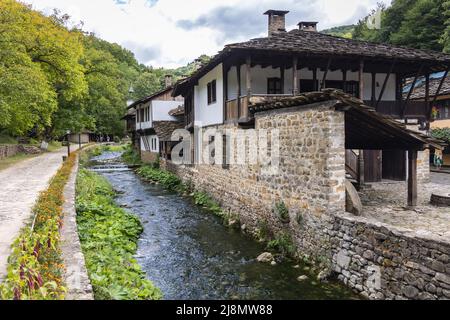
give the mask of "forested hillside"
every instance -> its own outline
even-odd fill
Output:
[[[328,29],[323,30],[320,32],[327,34],[340,37],[347,38],[352,38],[353,33],[355,28],[355,25],[344,25],[346,26],[341,26],[335,27]]]
[[[450,26],[450,1],[438,0],[393,0],[391,6],[386,8],[382,5],[378,6],[382,10],[381,23],[381,28],[373,30],[367,27],[367,17],[360,20],[353,34],[353,38],[357,39],[401,45],[416,48],[450,52],[450,44],[449,40]]]
[[[70,17],[55,11],[53,15],[48,17],[15,0],[0,0],[0,133],[15,136],[28,136],[51,138],[59,136],[68,130],[75,132],[83,130],[106,134],[123,135],[124,125],[120,118],[125,112],[127,100],[140,98],[163,88],[164,75],[168,73],[178,78],[195,70],[195,62],[176,70],[156,69],[139,64],[132,52],[118,45],[99,39],[95,35],[86,33],[77,27],[69,27]],[[208,57],[201,57],[202,61]]]

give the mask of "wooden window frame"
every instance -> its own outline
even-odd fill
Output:
[[[215,104],[217,101],[217,81],[215,80],[213,80],[207,84],[207,99],[208,105]]]
[[[267,78],[267,94],[279,95],[283,94],[282,89],[282,79],[279,77],[269,77],[271,78]],[[275,84],[274,87],[275,88],[271,88],[271,84]],[[274,90],[273,91],[273,92],[270,91]]]

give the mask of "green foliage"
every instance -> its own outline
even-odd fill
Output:
[[[434,138],[442,140],[450,144],[450,128],[438,128],[440,129],[435,129],[431,130],[431,134]]]
[[[277,215],[282,222],[289,222],[290,219],[289,212],[288,208],[287,208],[285,203],[282,200],[281,202],[277,202],[275,205],[275,211]]]
[[[346,26],[341,26],[323,30],[322,29],[321,33],[327,34],[335,36],[340,37],[351,39],[354,31],[355,29],[355,25],[344,25]]]
[[[386,8],[383,4],[379,4],[379,8],[382,10],[381,25],[380,29],[371,30],[367,26],[367,17],[359,21],[353,34],[353,38],[363,40],[401,45],[415,48],[436,50],[441,52],[448,44],[448,37],[446,37],[446,22],[448,27],[449,18],[448,5],[444,5],[444,0],[395,0],[390,7]]]
[[[210,211],[216,215],[220,216],[224,216],[224,214],[219,204],[212,199],[207,193],[200,191],[195,191],[193,194],[194,203],[197,205],[201,206],[209,211]]]
[[[270,250],[275,250],[287,256],[294,256],[296,251],[296,248],[293,242],[291,235],[283,232],[276,235],[274,240],[269,241],[267,247]]]
[[[141,165],[142,163],[141,159],[138,153],[133,149],[132,145],[128,145],[125,151],[122,155],[122,159],[126,164],[131,165]]]
[[[261,242],[265,242],[269,240],[272,236],[272,233],[270,229],[269,224],[267,220],[262,220],[258,222],[258,226],[256,230],[256,235],[257,239]]]
[[[137,173],[144,179],[151,182],[159,183],[167,189],[171,191],[179,191],[182,187],[182,183],[180,179],[175,175],[166,171],[160,170],[161,169],[156,169],[150,166],[144,166],[137,170]]]
[[[157,300],[163,298],[160,290],[153,285],[151,281],[147,280],[144,273],[134,258],[137,248],[137,242],[143,229],[139,219],[135,216],[118,207],[114,202],[115,193],[109,183],[103,178],[92,172],[82,169],[79,173],[77,183],[77,201],[76,199],[78,229],[86,263],[96,299],[103,300]]]

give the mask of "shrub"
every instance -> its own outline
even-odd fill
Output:
[[[130,144],[125,148],[125,152],[122,155],[122,159],[126,164],[131,165],[138,165],[143,164],[139,155],[133,148],[131,144]]]
[[[289,256],[294,256],[296,251],[296,248],[294,244],[291,236],[287,233],[282,232],[282,233],[277,234],[274,240],[270,241],[267,246],[269,250],[274,250],[278,251],[284,255]]]
[[[134,258],[137,248],[137,242],[143,230],[141,223],[137,217],[118,207],[114,202],[115,193],[110,185],[105,179],[94,173],[84,169],[79,172],[77,184],[77,219],[81,243],[94,292],[95,298],[101,300],[154,300],[161,299],[162,295],[159,289],[154,286],[152,282],[146,279],[145,274]]]
[[[137,173],[143,178],[148,181],[159,183],[169,190],[172,191],[178,191],[182,187],[182,183],[180,179],[175,175],[169,172],[154,168],[150,166],[144,166],[137,170]]]
[[[224,216],[223,212],[219,204],[214,201],[207,193],[200,191],[194,191],[193,196],[195,204],[201,206],[206,209],[219,216]]]
[[[283,203],[282,201],[275,204],[275,211],[277,214],[280,220],[285,223],[290,221],[289,211],[284,202]]]

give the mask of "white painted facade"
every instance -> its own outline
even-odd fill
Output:
[[[199,80],[198,85],[194,87],[195,125],[202,127],[217,124],[222,124],[224,120],[223,117],[223,107],[224,109],[223,100],[223,70],[222,63],[215,67],[215,68],[205,75]],[[216,79],[216,102],[208,105],[207,84]]]
[[[268,78],[281,78],[281,70],[277,68],[256,66],[251,68],[251,86],[252,94],[267,94],[267,84]],[[228,99],[233,100],[237,98],[238,85],[237,78],[236,67],[232,67],[228,73]],[[396,75],[391,73],[383,97],[383,101],[396,101]],[[284,94],[292,94],[293,90],[293,69],[285,69],[284,90]],[[364,73],[364,100],[371,100],[372,91],[372,75],[369,73]],[[382,87],[385,80],[386,74],[381,73],[376,75],[376,98],[381,93]],[[298,75],[298,79],[313,80],[313,71],[306,68],[297,71]],[[241,65],[241,96],[246,95],[246,65]],[[328,72],[327,76],[327,80],[333,80],[342,81],[343,77],[342,70]],[[358,81],[358,72],[349,72],[347,74],[347,81]],[[323,79],[324,71],[317,70],[317,78],[320,82]]]
[[[178,121],[175,117],[169,115],[169,111],[178,107],[182,104],[180,101],[164,101],[154,100],[141,105],[137,108],[137,112],[140,116],[136,116],[136,126],[137,130],[142,130],[149,129],[153,127],[153,121]],[[143,113],[144,115],[142,120],[142,114],[141,109],[145,110]]]
[[[159,139],[157,135],[150,135],[146,136],[141,136],[141,150],[143,151],[155,153],[159,153],[160,149],[159,144]]]

